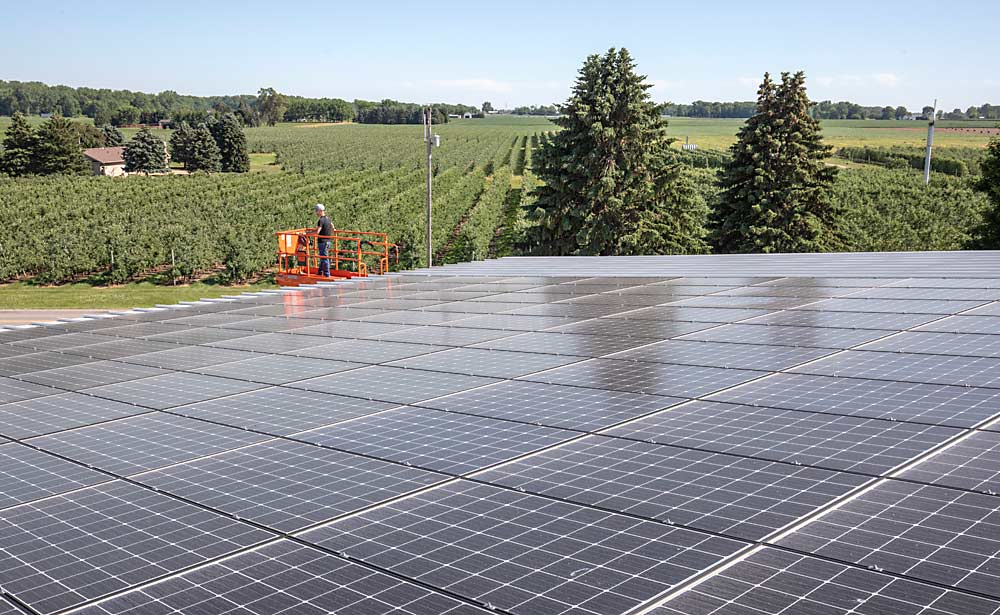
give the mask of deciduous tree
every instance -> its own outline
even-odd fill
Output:
[[[35,172],[38,138],[22,113],[14,112],[11,123],[6,129],[3,144],[3,149],[0,153],[0,172],[13,176],[24,176]]]
[[[278,122],[282,121],[287,105],[285,97],[272,88],[261,88],[258,93],[258,110],[262,119],[270,126],[274,126]]]
[[[982,225],[976,230],[974,242],[970,247],[981,249],[1000,249],[1000,138],[993,138],[990,143],[987,150],[987,154],[981,164],[982,175],[976,184],[976,189],[986,194],[990,202],[990,206],[984,213]]]
[[[666,122],[659,106],[652,102],[644,76],[635,73],[635,63],[626,49],[611,49],[604,56],[592,55],[584,62],[570,97],[556,123],[563,127],[535,156],[535,172],[544,183],[536,190],[537,199],[528,213],[530,225],[526,233],[526,247],[536,253],[560,255],[571,254],[603,255],[669,252],[704,252],[700,221],[705,221],[705,208],[692,201],[690,192],[678,185],[679,173],[663,154],[670,142],[665,135]],[[688,214],[692,220],[680,222]]]
[[[150,132],[147,128],[143,128],[127,143],[123,152],[123,156],[125,163],[125,170],[129,172],[141,172],[146,173],[163,171],[166,167],[166,146],[164,142]]]
[[[822,143],[819,122],[808,114],[810,103],[806,94],[803,73],[792,74],[782,73],[782,84],[775,84],[767,73],[758,91],[757,113],[748,119],[738,134],[738,140],[730,149],[733,158],[724,169],[720,180],[721,202],[714,212],[715,244],[722,252],[814,252],[833,248],[836,243],[837,208],[831,203],[830,192],[836,170],[824,164],[824,159],[830,155],[832,148]]]

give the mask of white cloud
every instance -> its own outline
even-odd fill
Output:
[[[901,83],[902,77],[893,73],[876,73],[864,75],[851,74],[831,75],[823,75],[807,78],[807,82],[811,82],[822,87],[835,87],[869,86],[876,85],[883,87],[894,87]]]
[[[737,81],[740,85],[750,87],[754,87],[759,86],[763,79],[762,75],[761,77],[738,77]]]
[[[878,73],[872,76],[878,84],[890,87],[894,87],[901,81],[901,77],[892,73]]]

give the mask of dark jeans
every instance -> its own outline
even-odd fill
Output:
[[[318,267],[319,275],[330,277],[330,262],[328,258],[320,258]],[[331,242],[330,240],[318,240],[317,242],[318,252],[320,257],[325,257],[329,256],[329,250]]]

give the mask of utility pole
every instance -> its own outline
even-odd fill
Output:
[[[427,145],[427,173],[426,202],[426,248],[427,268],[432,267],[432,184],[433,176],[432,153],[433,147],[440,147],[440,136],[433,134],[432,121],[432,107],[428,106],[423,109],[423,118],[424,140]]]
[[[934,109],[931,114],[929,119],[926,152],[925,158],[924,173],[925,185],[929,184],[930,178],[932,149],[934,130],[936,118],[937,99],[934,100]]]

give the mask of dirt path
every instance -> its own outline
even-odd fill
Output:
[[[22,325],[31,324],[37,322],[46,322],[101,313],[105,310],[95,309],[86,310],[74,309],[51,310],[45,309],[29,309],[27,310],[0,310],[0,326],[5,325]]]

